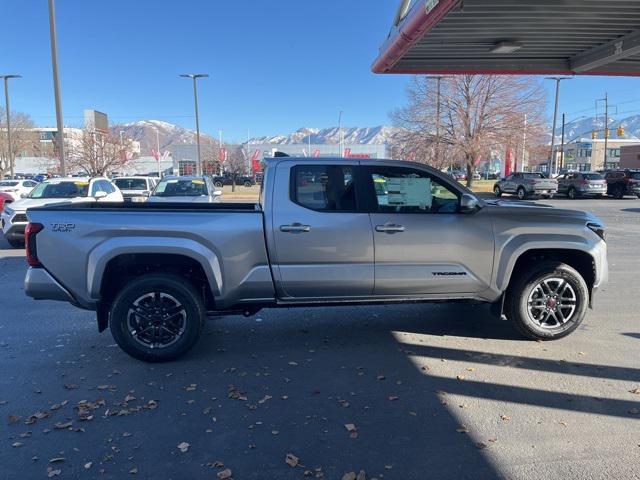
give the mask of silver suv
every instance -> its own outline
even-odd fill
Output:
[[[551,198],[558,190],[558,183],[555,179],[545,178],[541,173],[515,172],[511,174],[495,183],[493,191],[498,198],[504,193],[516,194],[518,198],[522,200],[532,195],[541,196],[545,196]]]
[[[607,192],[607,183],[603,175],[593,172],[569,172],[557,178],[558,184],[558,194],[566,194],[569,199],[575,199],[579,197],[586,197],[588,196],[601,197]]]

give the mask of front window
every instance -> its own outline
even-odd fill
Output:
[[[120,178],[113,180],[113,181],[117,187],[121,190],[138,190],[142,191],[147,190],[147,184],[145,179]]]
[[[19,182],[15,181],[1,181],[0,184],[0,188],[3,187],[13,187],[18,186]]]
[[[45,182],[40,184],[31,191],[28,198],[66,198],[85,197],[88,195],[89,187],[89,181],[78,181],[72,182],[68,182]]]
[[[200,179],[180,179],[175,178],[171,179],[165,179],[161,180],[153,192],[153,196],[164,197],[189,197],[206,196],[208,193],[205,181]]]
[[[454,213],[458,211],[459,201],[459,193],[443,182],[423,171],[402,167],[369,167],[367,180],[371,182],[375,195],[374,211],[381,213]]]

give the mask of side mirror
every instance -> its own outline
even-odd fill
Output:
[[[97,200],[107,197],[107,192],[103,191],[99,191],[95,193],[94,198]]]
[[[479,203],[476,197],[472,195],[466,193],[462,195],[460,202],[460,213],[473,213],[477,211],[479,207]]]
[[[215,197],[218,196],[222,196],[223,192],[220,190],[215,190],[213,193],[214,198]]]

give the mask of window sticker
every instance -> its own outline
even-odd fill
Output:
[[[431,182],[430,178],[389,178],[386,184],[388,195],[388,205],[393,206],[414,206],[424,208],[430,207],[432,203]]]

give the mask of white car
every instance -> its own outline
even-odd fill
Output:
[[[112,181],[121,191],[125,201],[139,202],[146,201],[149,196],[156,186],[158,179],[153,177],[135,176],[116,177]]]
[[[175,177],[171,176],[162,178],[146,202],[155,203],[163,202],[168,203],[217,203],[221,201],[222,192],[214,187],[213,183],[209,177],[205,176],[185,176]]]
[[[8,194],[12,196],[14,201],[19,200],[22,196],[30,193],[38,184],[35,180],[4,180],[0,181],[0,191]]]
[[[17,200],[4,208],[0,221],[4,235],[9,244],[14,247],[20,247],[24,239],[24,233],[28,222],[26,209],[60,203],[75,203],[91,201],[108,202],[123,202],[123,196],[119,189],[107,179],[102,177],[93,178],[61,178],[51,179],[37,185],[27,197]]]

